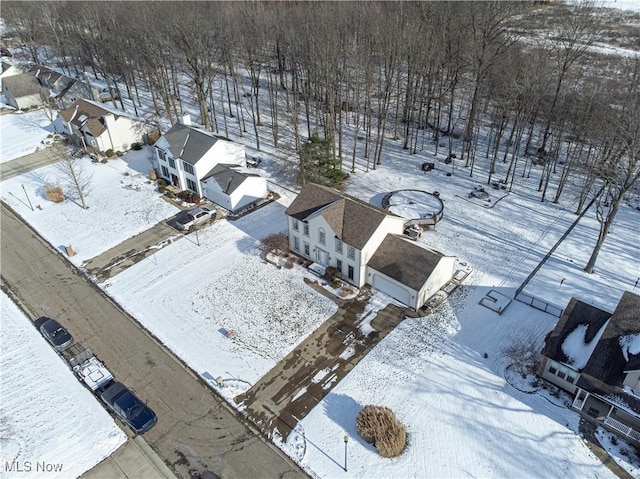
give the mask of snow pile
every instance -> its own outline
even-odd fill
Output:
[[[629,361],[629,355],[636,355],[640,354],[640,333],[636,333],[638,334],[633,334],[624,336],[619,338],[619,342],[625,361]]]
[[[2,477],[11,478],[27,477],[66,478],[78,477],[115,451],[127,438],[96,399],[75,377],[66,365],[26,318],[4,293],[0,293],[0,302],[2,310],[0,317],[0,389],[1,393],[0,410],[0,449],[2,453],[0,470]]]
[[[563,352],[568,357],[567,364],[578,370],[582,370],[586,365],[610,320],[607,320],[589,344],[585,340],[588,327],[588,324],[580,324],[570,333],[566,337],[561,347]]]

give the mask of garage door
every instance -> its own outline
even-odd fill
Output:
[[[406,288],[391,281],[382,275],[374,273],[372,285],[374,289],[378,290],[390,296],[406,305],[411,305],[411,292]]]

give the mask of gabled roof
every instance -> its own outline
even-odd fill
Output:
[[[416,291],[420,291],[443,257],[442,253],[434,252],[422,247],[414,242],[406,239],[399,235],[388,234],[369,261],[368,266],[405,285]]]
[[[120,116],[126,116],[121,114],[116,113],[112,110],[105,108],[100,104],[88,100],[80,99],[75,102],[68,108],[60,111],[60,115],[66,122],[70,122],[79,128],[85,126],[93,136],[99,136],[107,129],[101,119],[106,115],[114,115],[116,119]]]
[[[19,98],[31,95],[41,93],[41,87],[39,83],[32,73],[23,73],[18,75],[8,76],[2,80],[3,85],[3,89],[8,89],[14,98]]]
[[[628,339],[640,335],[640,296],[629,292],[625,292],[619,302],[603,334],[595,348],[578,381],[578,387],[583,376],[590,376],[606,384],[613,386],[620,386],[624,379],[624,370],[630,358],[629,350],[626,348]]]
[[[362,249],[386,217],[398,217],[394,214],[331,188],[316,184],[310,183],[304,185],[300,193],[287,209],[286,214],[301,221],[306,221],[314,215],[321,214],[334,231],[337,237],[346,243],[358,249]]]
[[[232,194],[248,177],[256,177],[259,175],[245,173],[233,168],[234,165],[217,164],[208,174],[203,177],[202,181],[212,178],[220,187],[223,192],[228,195]]]
[[[611,313],[602,310],[596,307],[581,301],[575,298],[571,298],[561,317],[558,321],[554,329],[548,336],[542,354],[547,357],[556,361],[570,365],[571,361],[563,349],[563,345],[567,337],[581,328],[587,327],[583,337],[586,344],[591,343],[609,318],[611,317]]]
[[[194,165],[213,147],[218,140],[231,141],[226,138],[199,129],[194,127],[185,125],[180,123],[176,123],[163,135],[169,145],[169,150],[175,158],[179,158],[188,163]]]
[[[34,73],[37,78],[46,83],[52,85],[58,81],[62,77],[72,78],[53,70],[47,67],[40,65],[36,65],[32,67],[31,66],[30,71]]]

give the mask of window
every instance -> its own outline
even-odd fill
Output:
[[[298,231],[299,231],[299,224],[298,220],[294,219],[292,221],[293,226],[293,230]]]
[[[354,279],[354,270],[353,266],[349,265],[348,266],[348,278],[352,280]]]
[[[337,238],[336,238],[335,242],[336,240],[335,248],[336,252],[341,253],[343,252],[343,244],[341,240]]]
[[[306,256],[310,256],[310,251],[309,244],[305,242],[304,245],[304,253]]]
[[[574,383],[576,379],[576,375],[571,371],[567,371],[567,381],[573,384]]]
[[[319,242],[320,244],[325,245],[326,243],[326,234],[323,228],[319,228]]]
[[[195,175],[194,169],[192,165],[188,163],[183,160],[183,165],[184,171],[193,175]]]
[[[567,374],[563,371],[558,371],[557,374],[558,377],[562,379],[565,379],[566,375]]]
[[[336,260],[336,268],[338,271],[338,273],[342,274],[343,264],[342,265],[342,260]]]
[[[176,166],[175,162],[173,158],[167,158],[169,163],[169,166],[174,169],[176,168]]]
[[[309,236],[309,227],[308,223],[304,223],[303,229],[303,233],[305,236]]]
[[[293,239],[293,246],[294,250],[299,251],[299,238],[294,236]]]
[[[197,192],[197,188],[196,183],[189,179],[186,179],[187,188],[192,191]]]
[[[166,156],[164,151],[160,149],[157,149],[158,155],[160,160],[166,161]]]
[[[351,259],[355,259],[355,248],[354,248],[351,246],[349,246],[348,249],[348,258]]]
[[[556,363],[551,363],[548,370],[550,373],[555,375],[557,372]]]
[[[169,174],[168,170],[165,166],[161,166],[162,176],[166,178],[169,178]]]

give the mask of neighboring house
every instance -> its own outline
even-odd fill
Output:
[[[204,197],[229,211],[236,211],[267,196],[268,192],[266,179],[257,175],[239,171],[237,167],[230,165],[217,164],[201,181],[204,193]]]
[[[127,151],[132,144],[142,142],[144,131],[144,123],[128,116],[124,113],[92,101],[81,99],[72,104],[69,108],[60,111],[56,123],[56,130],[60,125],[63,131],[80,143],[87,147],[92,147],[104,152],[108,150],[119,151]]]
[[[552,332],[547,336],[545,346],[542,352],[543,358],[538,375],[574,395],[572,406],[591,421],[617,433],[640,446],[640,296],[625,291],[614,312],[610,313],[572,298]]]
[[[10,76],[2,79],[3,92],[7,104],[17,109],[25,109],[33,107],[41,106],[45,104],[44,96],[40,85],[36,78],[30,73],[24,73],[16,75]]]
[[[368,284],[417,310],[439,289],[453,277],[455,259],[426,249],[416,243],[403,238],[404,219],[387,211],[333,189],[315,184],[306,184],[287,210],[290,250],[325,267],[335,267],[340,274],[358,287]]]
[[[0,63],[1,70],[0,75],[0,88],[2,84],[2,79],[10,76],[14,76],[25,72],[23,69],[13,64],[3,60]]]
[[[246,167],[246,159],[244,147],[225,138],[203,130],[193,127],[187,114],[180,123],[175,123],[154,145],[159,168],[158,174],[170,184],[182,190],[189,190],[202,197],[206,197],[205,187],[201,181],[210,176],[215,166],[219,164],[230,166]],[[213,192],[213,183],[209,182],[210,186]]]
[[[49,95],[54,101],[59,108],[64,109],[68,108],[75,102],[80,99],[91,100],[101,100],[101,91],[87,82],[66,75],[43,66],[35,66],[30,69],[35,75],[43,88],[49,91]]]

